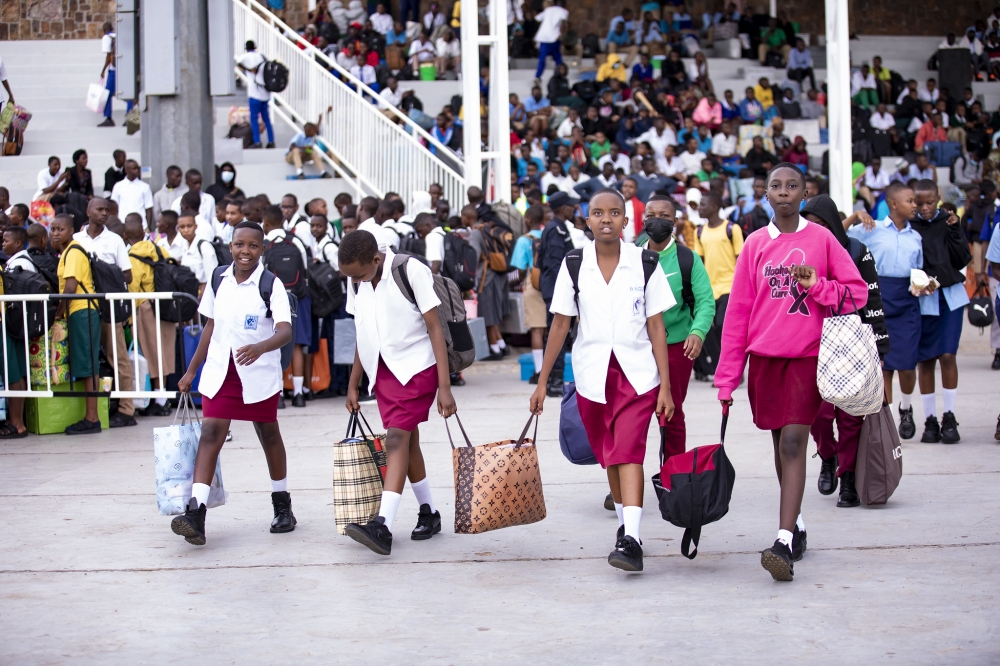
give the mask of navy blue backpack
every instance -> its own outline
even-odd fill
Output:
[[[588,465],[597,464],[597,460],[594,454],[579,413],[576,396],[575,382],[566,382],[564,386],[564,394],[562,399],[559,429],[560,450],[569,462],[579,465]]]

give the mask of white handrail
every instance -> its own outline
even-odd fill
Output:
[[[369,99],[379,99],[376,93],[302,38],[255,0],[232,0],[234,8],[234,57],[238,59],[247,40],[255,41],[258,51],[270,59],[281,61],[289,70],[289,84],[282,93],[273,93],[272,97],[298,122],[314,122],[322,114],[319,135],[334,157],[370,193],[381,196],[390,191],[397,192],[408,202],[413,191],[426,191],[431,183],[438,182],[444,191],[442,195],[457,207],[464,202],[466,194],[461,158],[396,109],[372,104]],[[437,154],[433,154],[421,140],[434,148]],[[333,113],[324,113],[328,107],[333,107]]]

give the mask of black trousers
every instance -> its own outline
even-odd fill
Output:
[[[804,68],[787,69],[787,75],[789,79],[797,81],[801,84],[807,77],[810,80],[811,88],[817,90],[818,90],[815,80],[813,68],[810,67]]]
[[[715,375],[721,351],[721,344],[722,330],[729,299],[729,294],[725,294],[716,300],[716,311],[712,326],[706,335],[701,353],[695,361],[694,366],[696,373],[706,375]]]

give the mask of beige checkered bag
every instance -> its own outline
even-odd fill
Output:
[[[850,314],[842,314],[845,300],[849,295],[854,304],[853,297],[847,289],[835,314],[824,320],[817,367],[817,384],[821,398],[853,416],[864,416],[881,411],[884,395],[884,382],[874,332],[870,325],[863,323],[856,311]]]
[[[333,493],[336,528],[341,535],[345,534],[346,526],[351,523],[365,524],[378,515],[383,487],[386,458],[383,446],[385,435],[374,435],[363,416],[357,412],[350,415],[345,439],[334,444]],[[368,426],[368,434],[365,433],[364,426]]]

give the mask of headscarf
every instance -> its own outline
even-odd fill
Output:
[[[827,195],[819,195],[810,199],[801,210],[799,214],[803,215],[810,213],[818,217],[823,220],[841,245],[846,249],[849,244],[849,239],[843,226],[838,209],[832,198]]]

